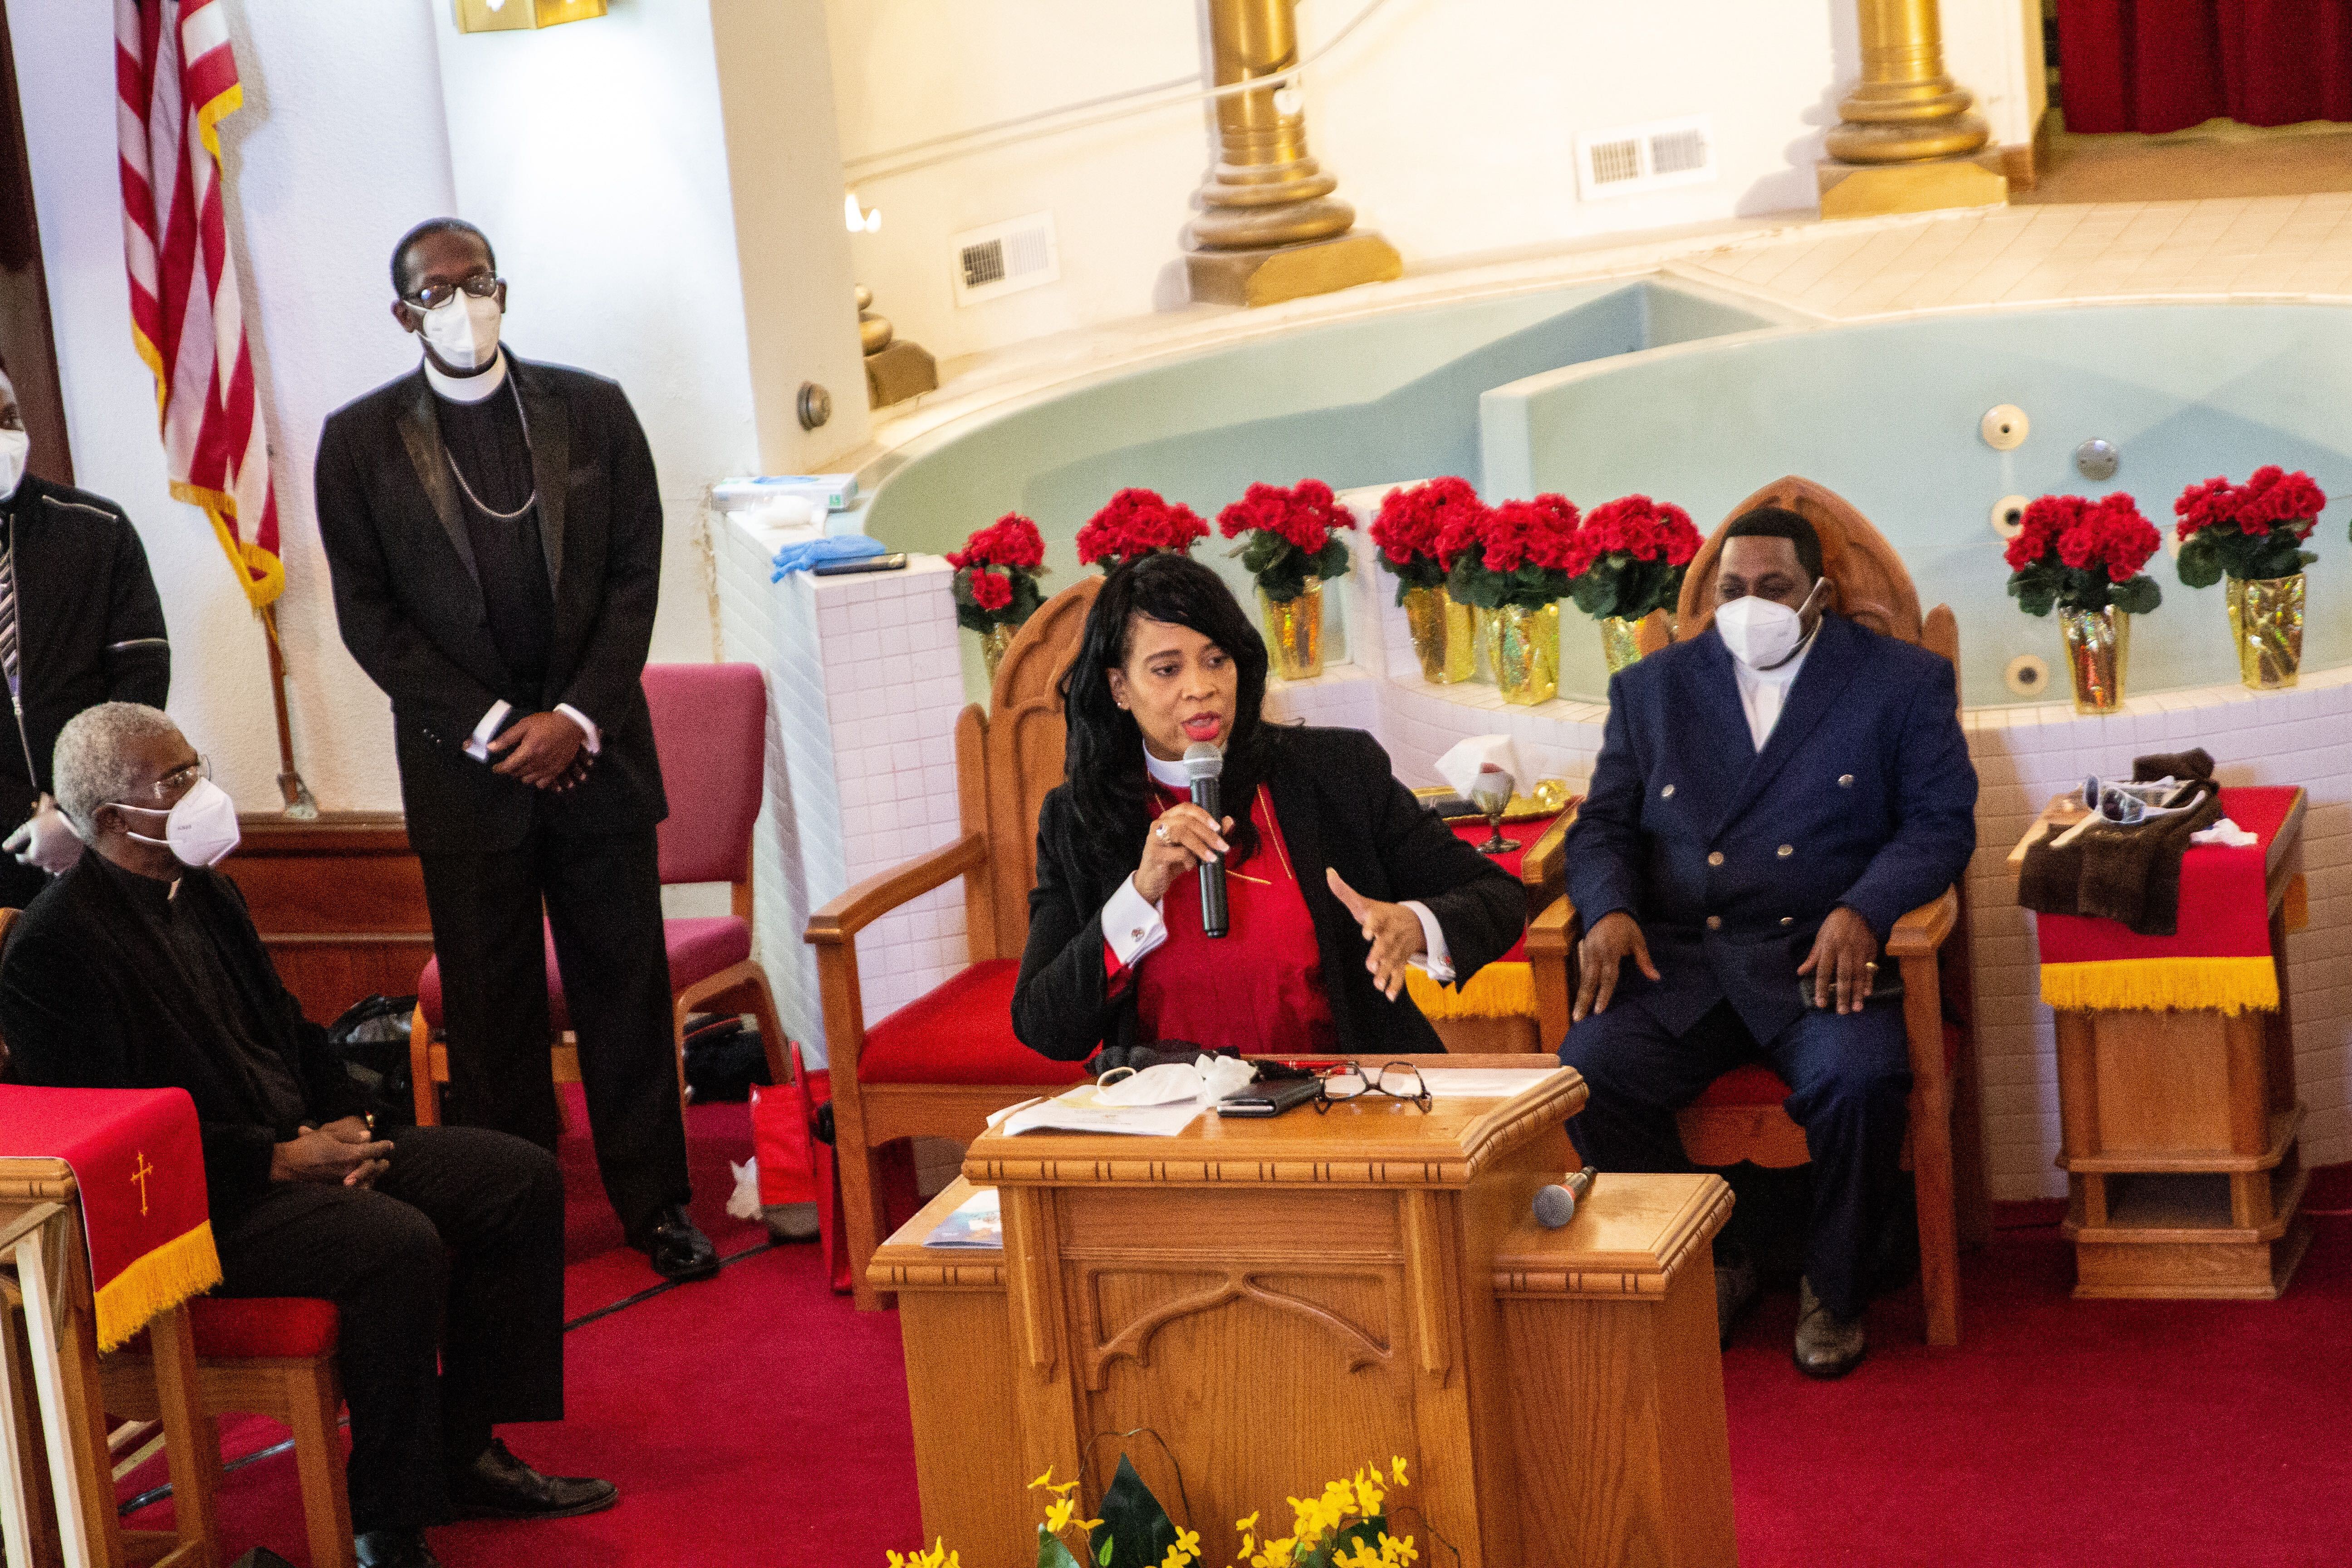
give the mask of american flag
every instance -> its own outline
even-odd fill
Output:
[[[257,610],[276,599],[284,584],[264,421],[258,406],[236,270],[228,249],[217,124],[241,105],[241,89],[223,0],[117,0],[118,120],[126,247],[134,342],[156,378],[162,434],[173,494],[205,510]]]

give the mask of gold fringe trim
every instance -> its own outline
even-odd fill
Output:
[[[1424,1016],[1433,1021],[1468,1017],[1497,1018],[1538,1016],[1530,965],[1526,962],[1497,963],[1487,964],[1457,990],[1433,982],[1421,969],[1409,969],[1406,981],[1409,994]]]
[[[2245,1011],[2276,1011],[2279,1002],[2276,971],[2270,956],[2143,959],[2042,964],[2042,998],[2055,1010],[2216,1010],[2231,1016]]]
[[[2284,892],[2282,907],[2284,929],[2291,932],[2303,931],[2309,925],[2308,888],[2305,876],[2299,873],[2292,878]]]
[[[211,1289],[223,1279],[213,1233],[208,1220],[136,1259],[95,1295],[97,1346],[101,1353],[113,1351],[131,1339],[158,1314]]]

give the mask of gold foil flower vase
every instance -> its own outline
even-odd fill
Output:
[[[1258,595],[1265,628],[1271,674],[1285,680],[1313,679],[1322,674],[1322,591],[1319,582],[1311,583],[1295,599],[1275,600],[1261,588]]]
[[[2273,579],[2226,579],[2227,612],[2244,687],[2257,690],[2286,689],[2297,686],[2305,610],[2305,574],[2298,573]]]
[[[1559,608],[1556,601],[1536,609],[1507,604],[1487,614],[1486,649],[1495,679],[1507,704],[1534,705],[1552,699],[1558,689]]]
[[[1443,586],[1406,590],[1402,602],[1416,654],[1425,679],[1433,683],[1450,684],[1469,681],[1475,675],[1476,658],[1473,607],[1456,603]]]
[[[1018,628],[1010,625],[998,624],[989,627],[981,637],[981,648],[989,682],[992,689],[1003,660]]]
[[[2072,683],[2074,710],[2081,714],[2105,714],[2117,711],[2124,700],[2129,654],[2130,614],[2111,605],[2102,610],[2060,609],[2061,629]]]

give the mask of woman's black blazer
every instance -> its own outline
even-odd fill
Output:
[[[1388,754],[1371,736],[1350,729],[1266,726],[1267,777],[1273,805],[1317,931],[1325,984],[1343,1050],[1365,1058],[1443,1051],[1444,1046],[1406,992],[1391,1003],[1377,990],[1364,964],[1369,950],[1358,925],[1328,889],[1324,871],[1330,867],[1363,896],[1382,901],[1423,900],[1445,934],[1458,985],[1510,948],[1524,928],[1524,892],[1517,880],[1467,845],[1393,776]],[[1013,1004],[1014,1032],[1028,1047],[1055,1060],[1083,1060],[1102,1047],[1139,1044],[1133,986],[1108,1000],[1100,911],[1141,858],[1142,835],[1101,858],[1084,854],[1075,806],[1066,784],[1048,795],[1042,806],[1028,938]]]

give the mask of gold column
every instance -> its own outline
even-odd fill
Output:
[[[2006,203],[2008,192],[1998,151],[1986,151],[1990,128],[1972,109],[1974,98],[1944,69],[1937,0],[1857,0],[1862,58],[1862,79],[1839,107],[1843,122],[1825,137],[1831,158],[1818,165],[1822,214],[1826,219]]]
[[[1257,306],[1399,277],[1402,265],[1396,250],[1375,233],[1352,231],[1354,208],[1331,195],[1339,182],[1307,155],[1303,115],[1279,107],[1276,89],[1271,88],[1231,94],[1216,100],[1218,162],[1198,194],[1202,211],[1188,227],[1187,272],[1193,300]],[[1214,79],[1222,87],[1279,74],[1297,64],[1295,0],[1208,0]]]

